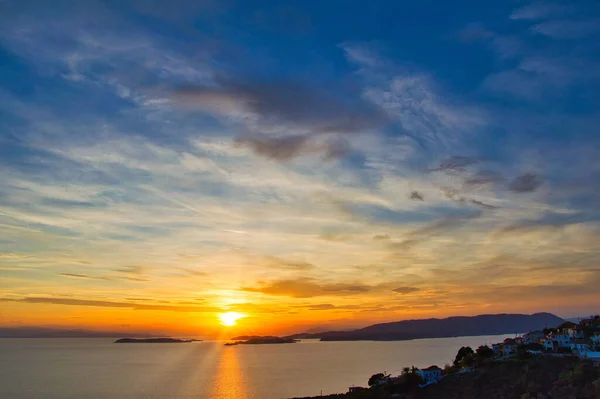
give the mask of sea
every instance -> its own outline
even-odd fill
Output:
[[[366,386],[369,377],[379,371],[397,375],[406,366],[426,367],[434,364],[441,367],[451,362],[460,347],[495,343],[513,335],[499,335],[384,342],[364,341],[338,342],[321,342],[317,340],[306,340],[293,344],[249,345],[224,346],[224,342],[211,341],[167,344],[115,344],[112,339],[96,338],[0,339],[0,398],[13,399],[160,399],[198,398],[231,399],[276,399],[346,392],[350,386]]]

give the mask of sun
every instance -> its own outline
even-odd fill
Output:
[[[222,325],[225,326],[233,326],[237,324],[237,320],[238,320],[247,316],[246,315],[238,312],[227,312],[223,313],[220,313],[218,316]]]

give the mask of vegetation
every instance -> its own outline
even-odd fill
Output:
[[[379,373],[378,373],[371,376],[368,381],[368,385],[369,387],[373,387],[379,385],[385,381],[385,380],[391,376],[389,374]]]
[[[453,366],[462,368],[467,367],[473,364],[475,353],[472,348],[467,346],[468,347],[461,347],[458,352],[453,362]]]
[[[575,357],[557,357],[540,355],[524,359],[511,358],[499,361],[491,361],[469,373],[446,375],[439,383],[420,388],[409,389],[410,385],[405,385],[405,390],[395,390],[393,382],[368,389],[359,389],[350,393],[326,396],[318,398],[345,399],[388,399],[395,397],[410,399],[471,399],[490,398],[513,399],[600,399],[600,370],[590,362],[580,360]],[[407,370],[412,374],[412,369]]]

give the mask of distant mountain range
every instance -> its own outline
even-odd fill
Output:
[[[123,337],[124,335],[128,335],[142,338],[145,337],[151,337],[152,335],[146,333],[116,332],[96,331],[80,329],[61,329],[41,327],[0,327],[0,338],[110,338]]]
[[[517,333],[523,333],[548,327],[555,327],[565,321],[561,318],[549,313],[536,313],[531,315],[521,314],[505,314],[483,315],[468,317],[452,317],[441,319],[434,318],[430,319],[410,320],[378,324],[351,331],[331,331],[319,333],[304,333],[287,336],[286,338],[297,339],[319,339],[323,341],[357,341],[364,340],[385,341],[467,336],[495,335]]]

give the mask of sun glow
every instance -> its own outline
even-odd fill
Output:
[[[237,324],[237,320],[238,320],[247,316],[246,315],[238,312],[226,312],[218,315],[220,321],[223,326],[233,326]]]

